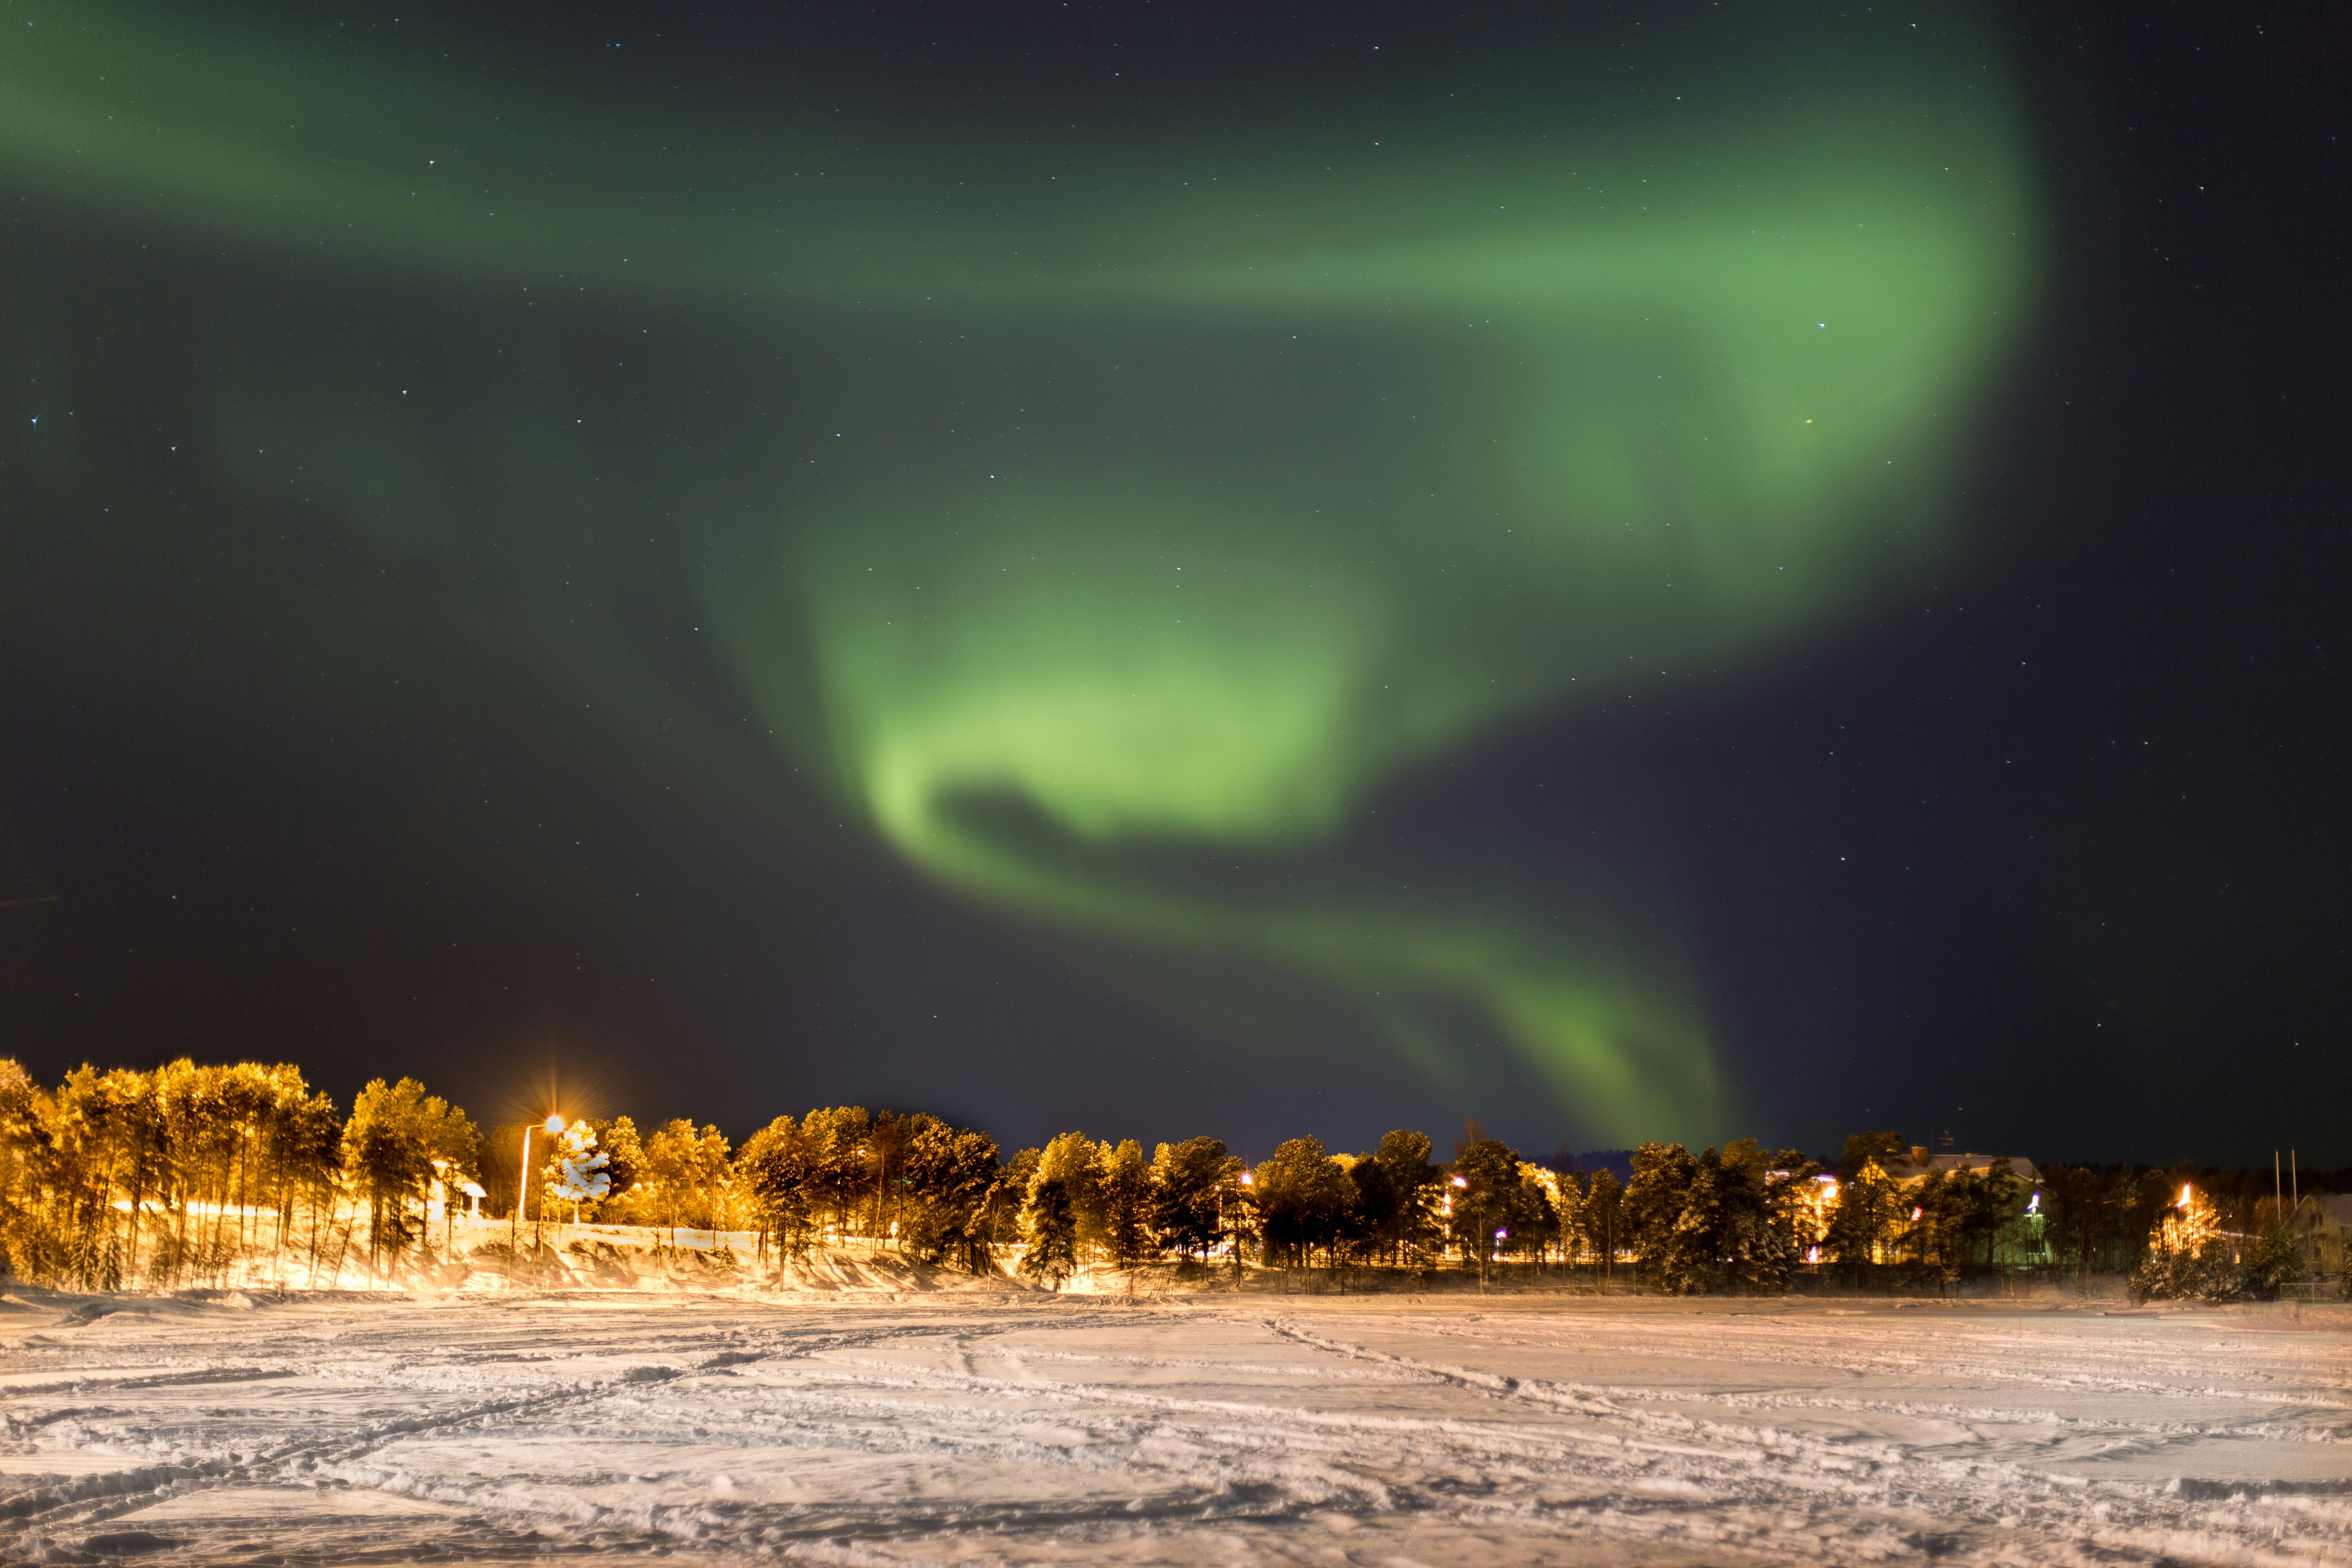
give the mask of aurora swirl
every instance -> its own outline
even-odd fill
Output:
[[[625,575],[650,514],[657,550],[738,563],[698,583],[700,621],[772,736],[776,776],[814,777],[883,851],[1080,969],[1223,1037],[1279,1050],[1284,995],[1347,1013],[1362,1037],[1443,1083],[1470,1036],[1512,1050],[1589,1137],[1712,1136],[1734,1104],[1683,961],[1614,927],[1596,889],[1462,886],[1403,900],[1378,859],[1342,852],[1378,791],[1489,739],[1623,696],[1665,671],[1766,657],[1866,605],[1950,542],[1972,428],[2032,291],[2028,149],[1989,57],[1959,48],[1895,80],[1853,61],[1766,72],[1707,106],[1593,104],[1521,89],[1478,125],[1400,137],[1367,105],[1281,134],[1179,128],[1129,148],[833,134],[809,116],[761,122],[496,89],[389,52],[337,56],[136,12],[40,15],[0,53],[0,163],[12,184],[201,249],[215,241],[353,286],[726,338],[736,404],[762,377],[820,455],[715,408],[693,453],[614,441],[548,388],[506,387],[493,419],[392,406],[329,353],[245,369],[216,395],[208,461],[258,493],[292,450],[309,488],[380,549],[448,563],[537,557]],[[629,650],[614,647],[612,708],[629,724]],[[588,489],[627,473],[629,502]]]

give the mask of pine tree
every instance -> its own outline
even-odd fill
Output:
[[[1877,1261],[1880,1250],[1891,1241],[1903,1213],[1900,1186],[1874,1158],[1867,1157],[1841,1186],[1823,1245],[1830,1253],[1849,1268],[1853,1283],[1859,1284],[1862,1266]]]
[[[976,1275],[992,1269],[993,1207],[1003,1175],[995,1142],[982,1131],[956,1129],[931,1117],[910,1118],[903,1155],[909,1214],[905,1234],[908,1250],[926,1262],[943,1262]]]
[[[690,1121],[673,1118],[645,1141],[641,1181],[647,1191],[637,1205],[642,1216],[669,1229],[669,1245],[675,1249],[678,1226],[709,1230],[729,1229],[736,1195],[730,1143],[716,1125],[707,1125],[698,1133]]]
[[[1633,1155],[1633,1178],[1622,1199],[1623,1237],[1634,1252],[1638,1267],[1658,1278],[1671,1273],[1678,1283],[1689,1276],[1682,1256],[1685,1244],[1677,1237],[1677,1227],[1696,1174],[1697,1162],[1683,1145],[1647,1142],[1637,1147]]]
[[[2234,1298],[2218,1219],[2211,1207],[2190,1185],[2183,1184],[2179,1204],[2165,1212],[2150,1234],[2143,1259],[2131,1277],[2131,1289],[2137,1300]]]
[[[698,1228],[717,1232],[735,1229],[740,1215],[730,1142],[715,1124],[705,1124],[696,1141],[693,1152],[693,1186]]]
[[[798,1258],[807,1253],[814,1228],[811,1164],[802,1131],[790,1116],[780,1116],[744,1142],[736,1155],[736,1178],[751,1200],[763,1249],[772,1242],[780,1258]]]
[[[1150,1222],[1160,1246],[1178,1251],[1182,1257],[1204,1258],[1222,1235],[1224,1196],[1238,1182],[1240,1164],[1221,1140],[1203,1136],[1175,1144],[1158,1144],[1152,1164],[1152,1202]]]
[[[425,1201],[426,1182],[433,1178],[435,1160],[470,1170],[479,1141],[464,1111],[428,1093],[418,1080],[404,1077],[393,1085],[373,1079],[360,1093],[342,1131],[342,1163],[347,1173],[369,1200],[370,1212],[369,1249],[372,1268],[386,1253],[395,1261],[418,1231],[409,1206]]]
[[[1622,1223],[1623,1190],[1612,1171],[1604,1166],[1592,1173],[1580,1216],[1585,1235],[1599,1257],[1604,1279],[1613,1278],[1613,1266],[1621,1242]]]
[[[1097,1148],[1096,1184],[1103,1208],[1106,1242],[1114,1262],[1123,1268],[1132,1268],[1156,1251],[1150,1242],[1151,1170],[1137,1140],[1126,1140],[1115,1146],[1106,1142]]]
[[[604,1168],[611,1188],[600,1206],[600,1217],[620,1224],[642,1224],[637,1215],[636,1188],[644,1174],[645,1158],[643,1142],[632,1119],[625,1114],[610,1121],[592,1120],[591,1123],[609,1161]]]
[[[1507,1233],[1502,1251],[1532,1257],[1540,1265],[1549,1248],[1562,1234],[1559,1201],[1560,1179],[1549,1170],[1522,1160],[1518,1186],[1505,1227]]]
[[[1444,1173],[1428,1159],[1433,1144],[1425,1133],[1400,1129],[1387,1132],[1375,1151],[1359,1160],[1349,1173],[1357,1188],[1363,1226],[1381,1252],[1391,1263],[1401,1263],[1408,1251],[1418,1252],[1429,1247],[1437,1236],[1435,1205],[1445,1183]]]
[[[810,1163],[812,1194],[837,1238],[846,1239],[853,1233],[856,1217],[868,1196],[870,1169],[867,1143],[872,1132],[872,1119],[863,1107],[845,1107],[812,1110],[803,1119],[802,1131]]]
[[[47,1207],[45,1177],[48,1153],[45,1125],[47,1099],[17,1061],[0,1058],[0,1273],[13,1273],[22,1279],[42,1278],[51,1270],[46,1221]]]
[[[1455,1158],[1450,1173],[1454,1180],[1451,1230],[1465,1266],[1475,1266],[1483,1289],[1497,1241],[1505,1239],[1520,1200],[1520,1162],[1516,1152],[1499,1141],[1482,1138],[1468,1143]]]
[[[1080,1258],[1103,1250],[1108,1245],[1107,1215],[1097,1167],[1097,1146],[1084,1132],[1075,1131],[1054,1137],[1041,1152],[1037,1179],[1058,1182],[1071,1205],[1076,1228],[1076,1247]]]
[[[1027,1246],[1020,1264],[1022,1273],[1048,1282],[1055,1290],[1076,1271],[1078,1228],[1076,1205],[1066,1177],[1041,1172],[1031,1187],[1024,1216]]]
[[[1555,1235],[1561,1250],[1563,1267],[1573,1265],[1580,1240],[1585,1234],[1584,1216],[1585,1191],[1571,1169],[1556,1170],[1551,1196],[1556,1206]]]
[[[1313,1251],[1319,1247],[1328,1254],[1357,1196],[1349,1174],[1339,1161],[1326,1154],[1319,1140],[1310,1136],[1286,1141],[1254,1173],[1253,1191],[1262,1242],[1269,1261],[1277,1257],[1293,1266],[1311,1265]]]

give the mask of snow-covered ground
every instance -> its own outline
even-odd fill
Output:
[[[12,1295],[0,1315],[0,1560],[177,1563],[375,1562],[658,1552],[686,1562],[1222,1563],[1655,1563],[1914,1560],[2034,1563],[2352,1563],[2352,1318],[2345,1308],[2103,1314],[2096,1307],[1307,1296],[1049,1297],[1011,1289],[889,1295],[852,1289],[829,1296],[629,1291],[192,1300]]]

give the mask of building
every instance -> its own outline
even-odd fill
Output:
[[[2304,1196],[2289,1216],[2288,1227],[2301,1246],[2306,1264],[2323,1276],[2336,1277],[2346,1266],[2347,1238],[2352,1238],[2352,1194],[2313,1194]]]
[[[1974,1153],[1932,1153],[1925,1146],[1912,1146],[1906,1158],[1899,1153],[1879,1162],[1890,1176],[1906,1186],[1931,1174],[1964,1171],[1979,1173],[2003,1163],[2030,1187],[2038,1187],[2042,1179],[2037,1167],[2030,1160],[2021,1157],[2002,1157]]]

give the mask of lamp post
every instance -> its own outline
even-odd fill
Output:
[[[530,1158],[530,1136],[534,1129],[530,1124],[525,1124],[518,1192],[518,1203],[511,1233],[511,1248],[519,1256],[520,1234],[520,1221],[528,1201],[528,1191],[531,1169]],[[565,1124],[560,1114],[551,1114],[542,1125],[551,1136],[561,1135]]]
[[[1235,1213],[1229,1226],[1229,1238],[1233,1258],[1234,1287],[1237,1290],[1241,1288],[1244,1271],[1242,1239],[1242,1213],[1237,1200]],[[1246,1188],[1254,1187],[1254,1173],[1245,1166],[1239,1174],[1239,1186]]]

